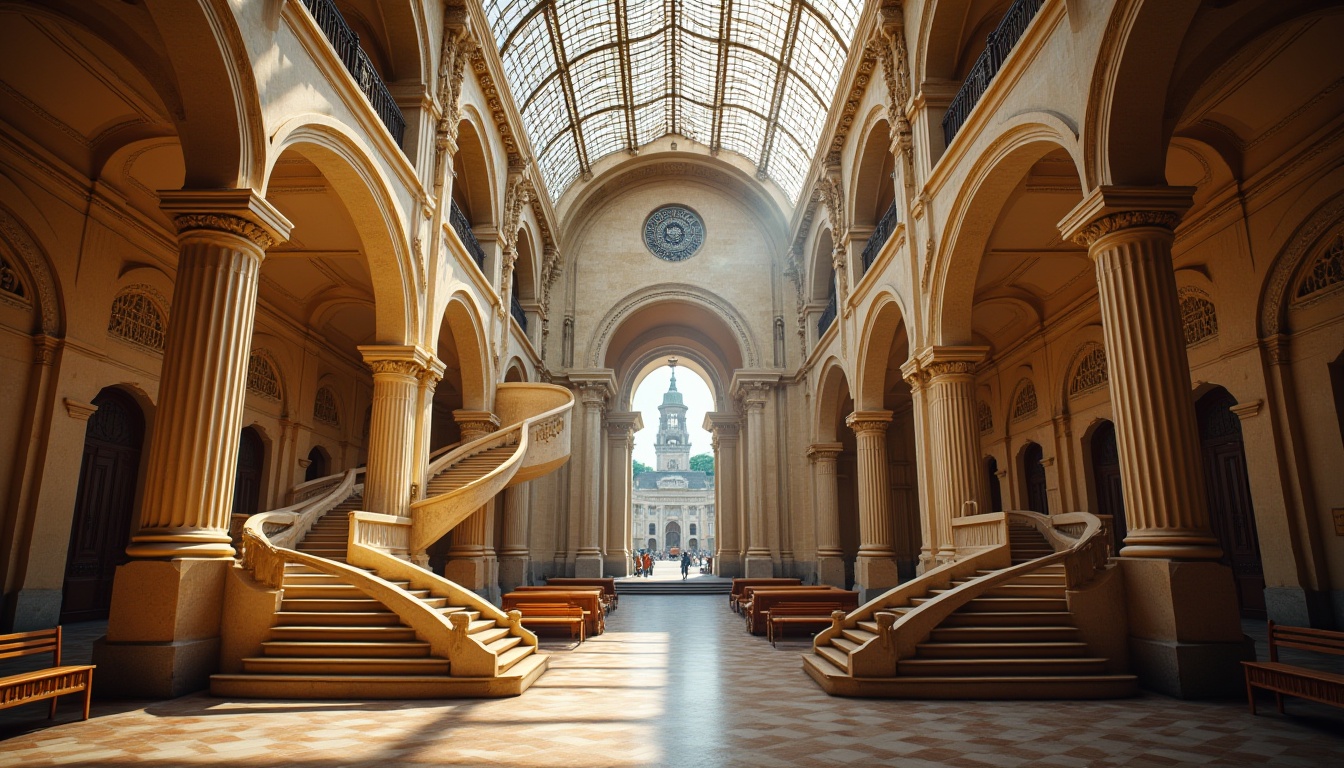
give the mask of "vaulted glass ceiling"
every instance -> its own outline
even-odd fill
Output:
[[[792,202],[797,200],[818,141],[861,10],[862,0],[484,0],[484,7],[502,56],[505,72],[550,194],[555,200],[599,159],[613,152],[635,149],[668,134],[679,134],[707,146],[740,153],[778,184]]]

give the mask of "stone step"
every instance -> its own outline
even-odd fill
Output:
[[[877,637],[878,633],[859,628],[847,628],[841,630],[841,636],[854,643],[861,645]]]
[[[998,658],[1076,658],[1085,656],[1087,652],[1087,644],[1080,642],[1043,642],[1041,643],[923,643],[918,645],[916,658],[945,659]]]
[[[522,643],[522,638],[515,636],[505,636],[488,643],[484,643],[486,649],[493,653],[498,657],[513,649]]]
[[[350,642],[415,642],[417,638],[413,630],[402,625],[384,626],[343,626],[301,625],[297,625],[272,627],[270,636],[272,641]]]
[[[389,611],[347,611],[331,612],[311,611],[297,612],[281,611],[276,613],[276,627],[297,626],[395,626],[401,623],[397,614]]]
[[[534,646],[526,645],[517,645],[498,655],[497,660],[497,667],[500,673],[516,673],[533,663],[531,659],[539,657]]]
[[[849,658],[848,654],[841,650],[830,645],[814,646],[815,653],[823,657],[830,663],[847,674],[849,673]]]
[[[425,658],[374,658],[354,657],[344,658],[323,656],[319,657],[252,657],[243,659],[243,671],[247,673],[280,674],[365,675],[448,675],[449,663],[446,659],[429,657]]]
[[[371,598],[363,597],[350,599],[338,598],[307,598],[297,599],[285,598],[281,604],[281,610],[285,612],[385,612],[389,610],[379,601]]]
[[[970,600],[957,611],[964,612],[1067,612],[1067,601],[1064,597],[1055,598],[1033,597],[1011,597],[989,596]]]
[[[991,611],[959,611],[948,616],[942,623],[942,627],[991,626],[1064,626],[1071,623],[1071,617],[1067,612],[1055,611],[1009,611],[1005,612]]]
[[[852,653],[860,647],[860,644],[852,641],[844,637],[842,632],[842,636],[833,637],[830,641],[833,646],[842,651],[847,655]]]
[[[932,677],[988,677],[1102,675],[1106,670],[1106,659],[1079,657],[1075,658],[1007,658],[957,659],[909,659],[898,662],[897,671],[899,676]]]
[[[263,655],[270,657],[335,657],[339,658],[362,657],[388,658],[393,657],[428,657],[430,649],[428,644],[420,641],[406,642],[366,642],[336,641],[330,642],[308,641],[269,641],[262,643]]]
[[[834,695],[861,697],[904,699],[991,700],[1107,699],[1133,696],[1138,694],[1137,678],[1132,675],[1026,676],[979,677],[925,677],[855,678],[814,653],[803,657],[804,670],[827,692]]]
[[[1079,631],[1073,626],[962,626],[958,627],[940,626],[932,631],[929,639],[934,642],[1034,642],[1057,641],[1076,641],[1079,637]]]

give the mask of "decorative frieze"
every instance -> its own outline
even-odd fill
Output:
[[[339,427],[340,423],[338,406],[334,393],[329,387],[323,386],[318,389],[315,398],[313,415],[315,420],[333,426]]]
[[[991,409],[983,400],[977,400],[977,418],[979,429],[982,434],[991,433],[994,427],[993,416]]]
[[[1078,230],[1071,239],[1076,243],[1088,247],[1105,235],[1121,230],[1142,227],[1158,227],[1173,231],[1181,219],[1181,214],[1175,211],[1161,210],[1129,210],[1103,216]]]
[[[202,213],[185,213],[174,216],[174,222],[179,235],[192,231],[209,231],[224,232],[246,238],[265,250],[277,244],[275,238],[264,228],[243,218],[224,214]]]

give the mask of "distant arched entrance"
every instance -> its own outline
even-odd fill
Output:
[[[699,551],[699,544],[697,539],[692,538],[688,540],[688,549],[692,551]]]
[[[253,427],[245,427],[240,434],[239,447],[234,490],[233,514],[253,515],[259,511],[265,446],[259,432]]]
[[[680,525],[677,522],[673,521],[666,524],[664,541],[667,549],[680,548],[681,537]]]
[[[309,464],[305,471],[305,481],[309,481],[325,477],[330,474],[329,467],[329,463],[325,451],[318,446],[314,446],[308,455]]]
[[[1242,617],[1266,619],[1265,583],[1247,471],[1240,418],[1230,409],[1237,401],[1225,388],[1217,387],[1200,398],[1196,406],[1203,456],[1206,489],[1211,525],[1224,553],[1222,563],[1232,568]]]
[[[1022,457],[1024,484],[1026,490],[1028,510],[1049,515],[1046,473],[1043,463],[1043,449],[1038,443],[1030,442],[1023,450]]]
[[[993,457],[986,457],[984,461],[986,480],[986,487],[989,495],[990,511],[995,512],[1003,511],[1002,494],[998,472],[997,460]]]
[[[61,622],[106,619],[109,613],[113,578],[116,566],[126,561],[125,548],[129,541],[145,426],[143,413],[137,403],[125,393],[115,388],[101,390],[91,403],[99,409],[89,418],[76,496],[76,503],[67,556],[60,617]]]
[[[649,538],[647,541],[647,550],[652,553],[658,549],[657,542],[656,538]]]
[[[1110,516],[1113,536],[1113,552],[1119,551],[1127,534],[1123,489],[1120,471],[1120,464],[1114,423],[1104,419],[1095,429],[1090,440],[1091,466],[1097,505],[1097,514]]]

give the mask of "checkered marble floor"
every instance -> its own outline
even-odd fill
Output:
[[[1151,694],[1136,699],[1107,702],[928,702],[851,700],[826,696],[801,670],[799,654],[808,648],[802,639],[771,648],[764,639],[749,636],[721,596],[629,596],[609,619],[607,633],[577,646],[547,641],[542,644],[553,654],[551,671],[520,698],[478,701],[295,702],[228,700],[199,694],[164,702],[98,702],[89,722],[79,722],[74,700],[62,705],[56,725],[47,728],[43,703],[6,711],[0,727],[0,766],[86,765],[99,766],[296,766],[300,768],[417,765],[565,766],[898,766],[905,768],[940,766],[1344,766],[1344,713],[1293,700],[1287,718],[1274,712],[1272,704],[1252,718],[1243,702],[1189,703]]]

